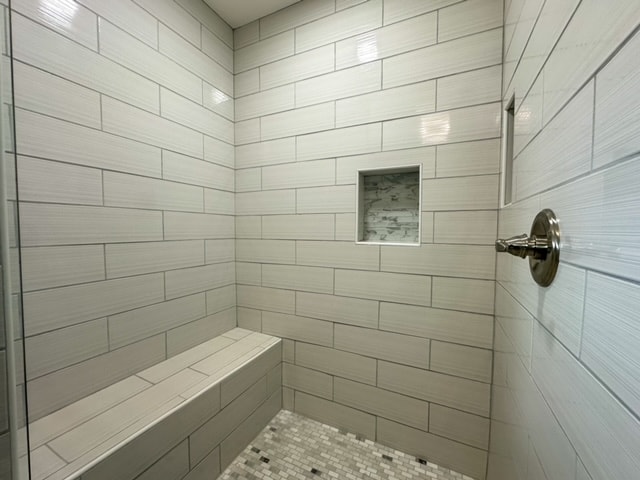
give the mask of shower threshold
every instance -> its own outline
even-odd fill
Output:
[[[315,421],[283,409],[220,476],[220,480],[254,480],[263,479],[278,480],[349,479],[388,480],[386,479],[473,480],[472,477],[444,468],[427,461],[362,438],[358,436]]]

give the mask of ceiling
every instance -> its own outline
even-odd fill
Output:
[[[295,3],[300,0],[204,0],[208,5],[233,28],[236,28]]]

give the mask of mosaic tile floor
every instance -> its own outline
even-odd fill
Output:
[[[241,453],[220,478],[224,480],[253,480],[260,479],[271,480],[346,479],[350,480],[365,479],[384,480],[388,479],[407,480],[418,479],[441,480],[473,480],[472,478],[444,468],[417,458],[309,419],[283,409],[250,445]]]

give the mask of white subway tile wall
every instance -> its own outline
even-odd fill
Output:
[[[202,0],[123,0],[108,2],[85,0],[46,7],[32,0],[17,0],[12,3],[16,85],[19,190],[23,248],[24,310],[31,420],[35,420],[235,326],[235,204],[233,74],[233,31]],[[59,15],[58,8],[74,9],[67,15]]]
[[[502,1],[334,1],[306,0],[235,31],[236,167],[236,241],[239,325],[285,338],[284,405],[298,412],[428,458],[441,465],[483,480],[487,462],[492,348],[495,256],[492,246],[497,230],[501,100]],[[356,179],[358,169],[407,165],[423,164],[423,245],[419,247],[385,247],[355,244]],[[398,444],[395,432],[414,431]]]
[[[640,461],[635,453],[640,444],[640,387],[635,377],[639,365],[637,315],[640,298],[640,251],[638,247],[640,194],[637,187],[640,174],[639,116],[640,34],[637,29],[640,6],[635,0],[621,0],[605,4],[597,1],[550,2],[513,0],[506,3],[503,84],[503,106],[514,94],[516,102],[514,181],[514,202],[499,212],[500,237],[528,231],[532,219],[541,208],[552,208],[559,217],[563,245],[557,278],[549,288],[539,288],[530,277],[526,264],[499,254],[497,263],[495,344],[492,393],[491,438],[488,471],[488,480],[522,480],[536,478],[590,479],[633,478],[638,475]],[[464,368],[459,358],[446,368]]]

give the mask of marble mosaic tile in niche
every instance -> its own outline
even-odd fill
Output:
[[[373,242],[404,243],[419,243],[419,216],[420,177],[418,171],[392,174],[374,175],[367,175],[363,177],[364,187],[363,222],[364,220],[363,236],[362,240]]]

